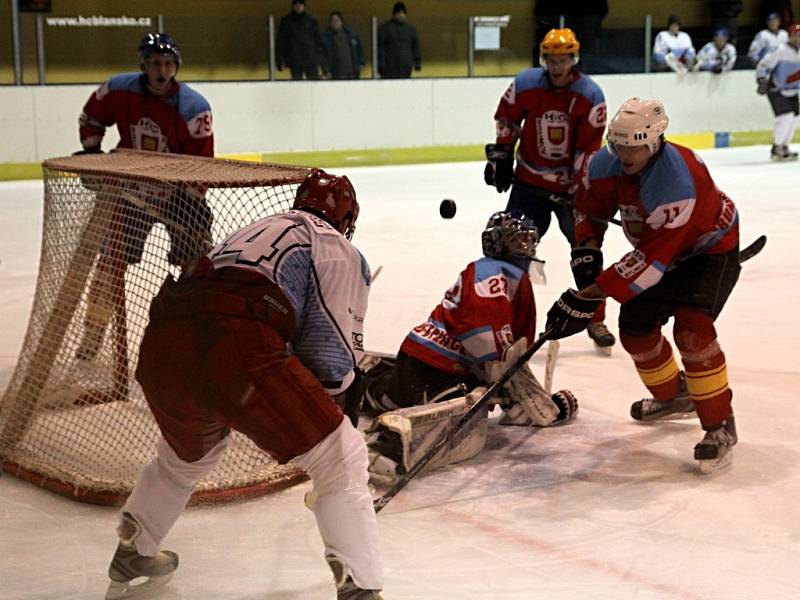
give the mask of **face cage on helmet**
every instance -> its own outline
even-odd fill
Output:
[[[520,228],[515,231],[511,237],[504,241],[504,249],[510,256],[518,256],[531,259],[536,257],[536,251],[538,244],[538,235],[536,229],[524,229]]]

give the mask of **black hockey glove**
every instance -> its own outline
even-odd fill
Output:
[[[357,366],[354,370],[355,376],[349,387],[342,393],[333,396],[334,401],[339,405],[346,417],[350,420],[354,427],[357,427],[360,409],[363,402],[365,390],[365,382],[361,371]]]
[[[100,146],[95,146],[93,147],[83,148],[80,150],[73,153],[73,155],[99,154],[104,154]]]
[[[484,171],[484,179],[487,185],[494,186],[499,193],[507,191],[510,187],[512,182],[514,171],[514,149],[512,144],[486,144],[485,149],[486,157],[488,161]]]
[[[559,297],[548,312],[545,330],[549,332],[548,339],[559,339],[568,337],[586,329],[595,312],[602,302],[602,299],[588,299],[579,297],[575,290],[569,289]]]
[[[570,264],[576,285],[579,290],[592,285],[603,270],[603,256],[601,250],[593,248],[577,248],[571,251],[571,259]]]
[[[559,414],[556,416],[555,423],[567,421],[575,417],[578,411],[578,400],[570,390],[561,390],[551,395],[552,402],[559,408]]]
[[[763,78],[758,79],[757,86],[757,92],[760,96],[768,93],[770,87],[770,83],[769,79]]]

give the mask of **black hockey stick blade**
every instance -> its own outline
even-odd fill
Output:
[[[739,260],[740,264],[749,260],[760,253],[764,247],[767,241],[766,235],[761,235],[753,242],[739,252]]]
[[[441,449],[447,444],[463,429],[472,422],[474,418],[495,394],[516,372],[520,368],[529,361],[535,352],[550,339],[550,330],[544,332],[534,344],[529,348],[506,370],[501,377],[490,386],[484,394],[462,417],[451,429],[442,431],[428,450],[406,473],[401,476],[389,490],[380,497],[374,500],[374,509],[376,513],[380,512],[409,482],[416,474],[420,472]]]

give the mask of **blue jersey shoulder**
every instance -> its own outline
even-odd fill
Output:
[[[180,83],[178,93],[171,98],[173,105],[178,111],[181,117],[184,121],[188,121],[201,113],[212,110],[206,99],[198,92],[184,83]]]
[[[650,214],[660,205],[695,197],[696,191],[693,177],[685,159],[674,145],[667,142],[663,150],[657,158],[655,162],[641,178],[640,197],[642,204]]]
[[[498,275],[503,275],[512,280],[520,280],[523,274],[523,270],[513,264],[497,259],[489,257],[483,257],[475,262],[475,284]]]
[[[516,76],[514,85],[515,93],[518,94],[529,89],[542,88],[546,88],[550,87],[544,68],[540,67],[536,67],[523,70]]]
[[[131,73],[124,73],[113,76],[107,81],[107,87],[109,91],[128,91],[138,93],[143,93],[144,89],[144,82],[142,72],[133,72]]]
[[[599,85],[586,75],[582,75],[570,85],[570,90],[583,96],[594,106],[605,102],[604,95]]]
[[[606,178],[622,176],[624,173],[622,166],[617,156],[613,154],[607,146],[594,153],[590,161],[588,168],[589,181]]]

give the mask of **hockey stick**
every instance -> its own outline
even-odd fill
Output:
[[[560,346],[559,340],[551,340],[548,345],[545,367],[544,389],[547,395],[550,396],[552,392],[553,377]]]
[[[376,513],[380,512],[409,482],[412,478],[422,470],[440,450],[448,444],[463,429],[468,426],[499,389],[503,387],[516,372],[531,359],[534,353],[540,349],[549,339],[550,330],[543,333],[536,342],[521,355],[517,359],[487,390],[453,427],[441,432],[425,454],[385,493],[374,501],[374,509]]]

